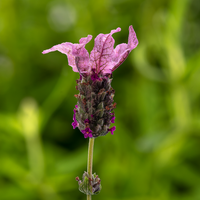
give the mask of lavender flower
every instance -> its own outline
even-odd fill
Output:
[[[117,28],[116,30],[111,30],[110,34],[100,34],[95,38],[95,42],[94,47],[89,56],[88,52],[85,48],[85,46],[92,38],[91,34],[79,40],[79,44],[73,44],[69,42],[64,43],[56,45],[51,48],[47,50],[43,51],[43,54],[58,50],[62,53],[67,55],[68,59],[68,63],[72,68],[74,72],[79,72],[81,78],[77,80],[77,90],[79,90],[79,94],[75,95],[78,102],[76,106],[75,106],[73,118],[74,122],[72,124],[73,128],[78,127],[83,134],[85,138],[90,137],[96,137],[106,135],[110,131],[112,135],[116,127],[109,128],[111,123],[114,123],[115,116],[113,111],[116,106],[116,103],[113,103],[113,99],[115,91],[111,86],[112,76],[112,72],[118,68],[124,61],[132,50],[138,45],[138,41],[136,35],[132,26],[130,26],[129,31],[128,44],[124,43],[117,45],[114,50],[114,40],[111,34],[121,31],[121,28]]]
[[[111,128],[107,130],[110,131],[113,136],[115,129],[116,131],[116,126],[114,126]]]
[[[78,125],[78,122],[76,120],[76,114],[77,110],[75,109],[73,110],[74,112],[73,118],[74,122],[72,124],[74,130]],[[75,107],[78,108],[77,104]]]
[[[81,131],[84,135],[84,138],[91,137],[93,137],[92,133],[92,129],[91,131],[90,128],[87,127],[87,128]]]

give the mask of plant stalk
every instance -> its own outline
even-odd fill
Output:
[[[89,138],[88,153],[87,169],[88,175],[89,173],[89,176],[92,180],[92,173],[93,159],[93,152],[94,142],[94,138]],[[91,195],[87,195],[87,200],[91,200]],[[92,191],[92,186],[91,189]]]

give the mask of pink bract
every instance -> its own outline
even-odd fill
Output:
[[[49,49],[42,52],[44,54],[54,51],[58,51],[62,53],[67,55],[68,59],[68,63],[72,68],[74,72],[78,72],[81,74],[90,74],[94,73],[99,74],[110,74],[122,64],[129,54],[138,44],[138,40],[135,32],[132,26],[129,26],[129,31],[128,44],[124,43],[117,45],[114,50],[114,45],[115,41],[112,36],[112,34],[121,31],[121,28],[117,28],[116,30],[111,30],[110,34],[99,34],[95,39],[94,47],[89,57],[89,52],[85,49],[85,45],[92,39],[92,35],[88,35],[88,36],[79,40],[79,44],[74,44],[67,42],[60,44],[56,45]]]

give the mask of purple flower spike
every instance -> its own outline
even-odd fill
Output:
[[[72,44],[74,43],[67,42],[56,45],[49,49],[43,51],[42,53],[44,54],[55,51],[58,51],[66,55],[68,60],[68,65],[71,66],[73,71],[79,73],[80,78],[76,80],[76,89],[80,93],[75,95],[79,105],[75,105],[72,125],[75,130],[76,126],[83,133],[85,138],[90,137],[97,137],[106,135],[110,131],[112,135],[117,127],[109,128],[111,123],[115,122],[114,110],[117,104],[113,100],[115,91],[111,86],[112,78],[112,74],[125,60],[133,49],[137,47],[138,41],[136,34],[132,26],[129,26],[129,31],[128,42],[119,44],[114,48],[115,41],[112,34],[122,31],[120,27],[111,31],[107,34],[100,33],[94,40],[94,47],[90,53],[85,49],[85,45],[92,39],[91,35],[81,38],[78,43]]]
[[[115,123],[114,120],[115,120],[115,116],[114,115],[111,119],[111,123]]]
[[[91,137],[93,137],[92,132],[93,131],[89,128],[87,128],[81,131],[84,135],[84,138]]]
[[[116,126],[114,126],[111,128],[107,130],[110,131],[112,135],[115,133],[112,133],[116,130]]]

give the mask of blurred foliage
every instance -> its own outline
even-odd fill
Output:
[[[77,100],[72,96],[77,93],[75,89],[76,79],[80,76],[68,66],[66,56],[58,52],[42,55],[42,51],[55,45],[66,41],[76,43],[82,37],[92,34],[94,38],[100,33],[109,33],[111,29],[121,27],[122,31],[114,35],[117,44],[127,42],[129,25],[133,25],[139,40],[139,45],[130,55],[126,61],[115,71],[112,85],[116,92],[115,99],[117,103],[116,114],[116,123],[117,129],[113,136],[100,137],[95,140],[94,159],[94,170],[102,180],[102,192],[92,198],[98,200],[200,200],[200,88],[200,1],[196,0],[102,0],[41,0],[0,0],[0,200],[47,200],[86,199],[85,195],[79,192],[75,176],[81,176],[86,167],[87,151],[87,141],[77,129],[73,130],[71,126],[74,106]],[[91,52],[94,42],[90,41],[86,48]]]

